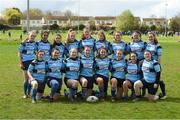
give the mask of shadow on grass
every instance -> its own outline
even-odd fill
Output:
[[[176,103],[180,103],[180,97],[170,97],[172,96],[168,97],[164,100],[158,100],[161,102],[169,102]]]
[[[105,100],[103,101],[99,101],[95,103],[91,103],[86,101],[87,100],[82,100],[82,99],[78,97],[79,98],[76,98],[74,102],[68,101],[70,100],[66,97],[62,95],[62,96],[59,97],[61,98],[56,101],[53,101],[53,103],[57,103],[70,104],[82,104],[86,103],[87,105],[87,103],[91,104],[95,104],[104,103],[102,102],[107,103],[113,103],[111,104],[118,103],[129,103],[127,104],[131,103],[129,104],[133,103],[132,104],[134,103],[132,98],[131,98],[127,100],[122,100],[124,99],[117,100],[114,102],[111,101],[111,96],[107,96]],[[174,96],[169,96],[164,100],[159,100],[156,102],[167,102],[176,103],[180,103],[180,97]],[[2,98],[6,99],[6,100],[11,98],[13,95],[13,98],[15,93],[13,94],[12,92],[12,94],[9,92],[0,92],[1,99]],[[136,101],[137,103],[140,102],[148,102],[148,98],[142,98],[138,101]],[[47,99],[43,99],[37,102],[44,103],[49,103],[49,100]],[[24,101],[28,102],[31,102],[31,98],[28,98]],[[18,97],[17,99],[19,100]],[[24,98],[19,98],[22,99]]]

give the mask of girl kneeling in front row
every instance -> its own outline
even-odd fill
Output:
[[[150,51],[146,50],[145,50],[144,54],[144,58],[145,58],[142,62],[142,67],[141,67],[143,74],[143,80],[139,81],[141,80],[135,82],[135,92],[137,99],[135,99],[135,101],[138,100],[140,93],[140,88],[144,88],[143,87],[148,89],[148,97],[149,101],[155,101],[160,98],[158,97],[160,96],[156,96],[157,88],[159,83],[160,77],[161,68],[159,63],[155,60],[152,59],[152,56]]]
[[[53,102],[53,100],[57,100],[60,96],[60,92],[62,85],[62,72],[64,68],[63,59],[64,58],[59,58],[59,56],[60,52],[58,48],[53,48],[51,53],[51,57],[47,62],[47,69],[48,73],[47,74],[47,85],[51,88],[50,97],[50,102]]]
[[[69,58],[67,58],[64,64],[65,64],[65,73],[66,71],[65,75],[64,82],[68,88],[69,88],[70,92],[69,96],[68,96],[70,100],[71,101],[73,102],[75,98],[76,92],[77,94],[78,84],[79,75],[80,65],[80,61],[78,57],[78,52],[76,48],[72,48],[70,51],[69,56]]]
[[[80,83],[82,87],[82,98],[85,99],[86,97],[91,95],[92,93],[94,79],[93,75],[94,77],[94,59],[95,58],[91,57],[91,48],[89,46],[85,46],[84,49],[84,55],[81,56],[80,66],[81,64],[80,73]]]
[[[103,98],[107,96],[108,81],[109,77],[110,63],[110,61],[108,57],[107,50],[107,49],[103,47],[101,48],[100,48],[98,52],[99,52],[97,58],[95,60],[95,83],[98,85],[100,94],[100,98],[103,100],[105,99]]]
[[[112,102],[115,101],[115,98],[119,99],[122,98],[123,90],[122,88],[123,84],[124,80],[125,82],[126,64],[126,60],[124,59],[123,52],[122,50],[116,50],[116,54],[114,59],[111,62],[112,67],[111,72],[112,73],[111,78],[111,90]]]
[[[139,80],[143,78],[142,77],[140,69],[139,61],[136,59],[138,58],[136,53],[132,52],[131,54],[130,52],[130,59],[127,63],[127,79],[123,82],[123,86],[124,98],[127,99],[128,99],[128,89],[131,89],[132,91],[131,97],[132,96],[133,98],[134,94],[134,83]]]
[[[32,62],[29,67],[28,70],[28,75],[30,79],[30,81],[32,88],[32,103],[36,103],[36,100],[41,98],[43,95],[45,87],[46,81],[45,83],[46,68],[47,64],[44,60],[43,57],[44,59],[45,52],[41,50],[37,52],[37,59],[33,61]]]

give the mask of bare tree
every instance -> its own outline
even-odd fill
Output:
[[[72,10],[67,10],[64,12],[64,16],[66,16],[69,22],[70,27],[71,26],[71,22],[74,15],[71,11]]]

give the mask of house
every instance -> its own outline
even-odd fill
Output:
[[[30,17],[30,27],[33,28],[40,28],[44,25],[50,25],[57,24],[62,27],[70,25],[71,26],[78,26],[80,24],[84,24],[82,25],[88,26],[89,24],[89,20],[94,20],[96,26],[99,26],[104,25],[110,27],[114,27],[116,24],[116,17],[108,16],[94,16],[96,17],[88,16],[73,16],[69,17],[65,16],[50,16],[46,17],[40,16],[33,16],[35,17]],[[158,25],[165,26],[166,24],[166,19],[164,18],[143,18],[141,22],[141,20],[140,17],[135,17],[135,21],[139,23],[140,24],[144,24],[149,26],[154,25]],[[25,17],[21,20],[21,23],[22,27],[26,27],[27,25],[27,21]]]
[[[46,25],[51,25],[56,24],[60,26],[66,26],[68,23],[68,18],[64,16],[51,16],[44,18],[46,19],[45,22]]]
[[[166,21],[168,21],[164,18],[143,18],[143,24],[150,26],[154,25],[165,26],[166,25]]]
[[[141,18],[139,17],[134,17],[135,21],[139,23],[137,24],[141,24]]]
[[[98,25],[106,25],[115,26],[116,17],[108,17],[110,16],[106,17],[102,16],[103,17],[95,17],[95,23],[96,27]]]
[[[29,18],[29,22],[30,28],[41,28],[44,23],[44,18],[41,16],[34,16]],[[27,21],[25,17],[23,17],[21,21],[21,23],[22,27],[26,27],[27,25]]]
[[[71,26],[78,26],[78,22],[80,24],[82,24],[86,26],[90,25],[89,24],[89,21],[90,17],[88,16],[72,16],[71,21]]]

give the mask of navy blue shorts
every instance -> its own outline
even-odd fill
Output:
[[[104,86],[104,90],[105,94],[107,94],[108,84],[109,78],[98,74],[95,74],[95,84],[98,85],[98,83],[96,81],[97,78],[99,77],[103,79]]]
[[[111,79],[113,78],[117,79],[117,87],[118,87],[122,88],[123,86],[123,82],[126,80],[124,79],[117,78],[112,76]]]
[[[46,83],[44,82],[38,82],[37,80],[38,84],[37,93],[44,93]]]
[[[47,80],[47,84],[50,89],[51,87],[50,83],[52,79],[53,80],[56,80],[58,82],[59,86],[56,92],[56,93],[60,93],[60,91],[62,87],[62,79],[60,79],[52,77],[48,77]]]
[[[30,60],[22,62],[23,66],[24,66],[23,70],[27,71],[29,66],[33,60]]]
[[[155,89],[154,87],[154,83],[148,83],[144,80],[141,80],[143,85],[143,88],[147,88],[148,90],[148,94],[155,95],[157,91],[156,87]]]
[[[64,78],[64,82],[67,88],[70,88],[70,86],[68,86],[67,82],[68,80],[72,80],[70,78],[66,78],[66,77]],[[73,79],[73,80],[76,80],[76,79]],[[77,80],[78,81],[78,80]]]
[[[81,82],[80,82],[80,78],[83,77],[86,79],[87,79],[88,83],[87,84],[87,89],[93,89],[94,77],[95,76],[89,77],[80,75],[79,80],[79,81],[81,85],[82,86]]]
[[[136,82],[132,82],[132,81],[127,79],[127,82],[128,80],[131,84],[131,88],[128,89],[131,89],[133,92],[134,90],[134,83]]]

